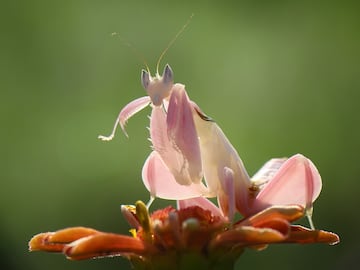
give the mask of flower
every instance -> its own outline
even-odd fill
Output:
[[[183,84],[173,84],[173,72],[167,64],[161,77],[158,72],[154,78],[146,71],[142,71],[142,83],[149,96],[136,99],[124,107],[116,121],[112,134],[108,137],[100,136],[102,140],[111,140],[119,123],[124,132],[125,122],[137,112],[150,104],[152,108],[150,120],[150,134],[153,150],[146,160],[142,170],[143,182],[153,198],[158,197],[177,201],[177,209],[171,206],[155,211],[150,215],[147,206],[139,200],[134,206],[128,205],[121,206],[122,212],[131,227],[131,236],[104,232],[84,227],[73,227],[53,232],[41,233],[33,237],[29,243],[29,249],[64,253],[67,258],[77,260],[113,256],[124,256],[130,260],[135,269],[187,269],[191,268],[214,269],[232,269],[236,260],[247,247],[262,250],[272,243],[322,243],[335,244],[339,242],[339,237],[333,233],[314,229],[311,219],[312,205],[319,195],[322,185],[321,176],[312,161],[299,153],[289,158],[277,158],[269,160],[254,176],[250,178],[237,152],[218,125],[201,111],[198,105],[189,99]],[[306,215],[310,218],[310,229],[292,223]],[[217,206],[205,197],[217,197]],[[242,215],[241,220],[235,220],[236,211]]]
[[[290,224],[304,215],[304,208],[298,205],[278,206],[272,206],[251,216],[242,219],[236,222],[229,222],[219,209],[211,202],[202,196],[191,199],[178,201],[178,208],[176,209],[170,206],[163,209],[157,210],[150,215],[146,206],[140,200],[133,206],[122,206],[122,211],[132,228],[132,236],[102,232],[93,229],[82,227],[73,227],[54,232],[42,233],[34,236],[29,243],[29,251],[63,252],[68,259],[79,260],[103,257],[122,256],[128,258],[135,269],[187,269],[197,263],[204,269],[213,269],[217,267],[232,269],[236,260],[243,252],[246,247],[262,250],[272,243],[322,243],[335,244],[340,240],[336,234],[320,230],[311,230],[298,225]]]

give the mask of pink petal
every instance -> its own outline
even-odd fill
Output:
[[[173,175],[166,166],[157,152],[153,151],[145,162],[142,172],[142,176],[144,184],[151,194],[152,196],[166,199],[175,200],[179,200],[191,198],[201,196],[207,193],[207,189],[202,183],[198,184],[182,185],[178,183],[175,179]]]
[[[308,159],[301,154],[297,154],[286,160],[274,175],[272,179],[261,189],[253,203],[252,208],[248,213],[253,213],[261,210],[271,205],[282,205],[297,204],[307,208],[311,206],[320,193],[322,185],[321,178],[314,164]]]
[[[199,141],[194,122],[193,115],[194,110],[185,90],[184,85],[176,84],[173,86],[168,107],[167,118],[167,133],[171,143],[175,149],[183,155],[184,161],[184,165],[187,169],[192,183],[199,183],[202,179],[202,171]]]
[[[135,206],[131,205],[121,205],[121,212],[126,220],[132,228],[133,228],[137,230],[140,226],[140,224],[137,218],[136,217],[136,211]]]
[[[202,207],[201,208],[209,211],[215,216],[221,217],[223,220],[224,218],[222,214],[222,213],[218,207],[209,200],[207,198],[201,197],[196,197],[192,198],[184,200],[178,200],[177,203],[178,209],[182,209],[194,206]]]

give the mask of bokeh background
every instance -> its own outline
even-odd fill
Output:
[[[237,269],[354,269],[359,265],[360,187],[359,158],[360,49],[359,8],[355,1],[172,1],[44,1],[2,1],[0,12],[0,64],[1,170],[0,209],[1,269],[131,269],[126,259],[119,258],[74,262],[68,261],[61,255],[27,252],[27,242],[35,233],[79,225],[125,234],[129,228],[120,213],[120,204],[131,204],[140,199],[147,201],[148,194],[142,184],[140,172],[144,161],[150,150],[147,130],[149,109],[139,113],[128,124],[129,140],[119,132],[113,141],[106,143],[97,140],[98,134],[108,134],[120,109],[128,102],[145,94],[140,83],[140,73],[145,58],[154,72],[157,58],[177,32],[194,12],[191,23],[166,54],[161,66],[170,62],[175,74],[175,81],[185,83],[191,98],[218,122],[238,151],[251,174],[270,158],[288,156],[298,152],[310,157],[317,166],[323,178],[323,191],[315,205],[314,222],[317,227],[336,232],[341,236],[341,243],[335,246],[319,245],[273,245],[263,252],[247,251],[237,263]],[[157,200],[154,209],[170,202]]]

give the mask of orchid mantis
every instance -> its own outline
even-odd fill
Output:
[[[309,217],[314,202],[321,190],[321,178],[314,164],[307,158],[299,154],[295,155],[288,159],[272,159],[264,165],[254,177],[250,178],[237,152],[218,125],[210,118],[203,113],[197,104],[190,100],[183,84],[174,83],[172,69],[167,64],[161,77],[157,71],[155,78],[151,76],[149,71],[142,70],[141,81],[148,95],[137,99],[126,105],[120,112],[110,136],[99,136],[100,139],[107,141],[113,139],[118,124],[126,134],[125,125],[129,118],[149,105],[153,108],[150,119],[150,134],[153,150],[145,162],[142,173],[143,180],[152,197],[157,197],[175,200],[182,200],[201,196],[208,197],[217,197],[224,215],[231,219],[236,210],[246,217],[273,205],[284,205],[297,204],[306,208]]]

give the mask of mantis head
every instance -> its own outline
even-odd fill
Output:
[[[142,69],[141,80],[142,85],[147,92],[154,106],[161,106],[164,99],[167,99],[170,95],[174,82],[173,76],[173,72],[170,66],[167,64],[165,67],[161,76],[157,72],[155,77],[152,77],[149,71],[143,70]]]

